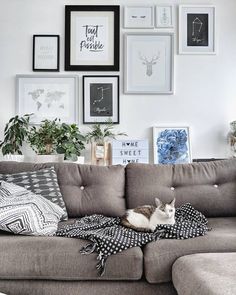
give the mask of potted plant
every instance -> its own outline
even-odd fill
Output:
[[[29,131],[29,121],[32,114],[26,114],[20,118],[17,114],[14,118],[13,116],[6,125],[4,131],[4,137],[3,141],[0,142],[0,147],[5,160],[20,161],[24,161],[24,155],[22,155],[21,147],[22,147],[23,142],[27,139]]]
[[[60,129],[60,133],[58,137],[57,142],[56,152],[59,154],[64,154],[64,159],[66,160],[75,162],[83,164],[84,162],[84,157],[81,156],[81,151],[85,149],[85,145],[86,137],[81,134],[77,125],[73,124],[69,125],[69,124],[62,123]]]
[[[102,163],[104,165],[110,164],[111,158],[110,145],[111,144],[107,141],[111,139],[116,139],[117,136],[127,136],[127,134],[122,132],[115,133],[114,130],[114,125],[112,121],[113,120],[107,120],[105,124],[102,126],[101,124],[97,123],[93,125],[90,129],[92,130],[86,134],[87,141],[91,143],[91,152],[92,152],[91,156],[92,164],[98,164]]]

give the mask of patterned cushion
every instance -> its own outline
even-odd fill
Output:
[[[19,186],[9,183],[2,181],[0,184],[0,230],[8,231],[16,234],[33,235],[37,236],[46,235],[54,235],[57,229],[60,219],[64,213],[62,208],[41,196],[33,193]]]
[[[60,206],[64,211],[62,219],[67,221],[68,217],[67,212],[64,201],[61,194],[57,179],[57,175],[53,167],[52,168],[44,169],[36,171],[31,171],[12,174],[0,174],[0,181],[2,180],[8,182],[21,186],[30,191],[34,193],[42,196],[54,203]]]

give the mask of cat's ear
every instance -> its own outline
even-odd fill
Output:
[[[175,197],[169,204],[170,206],[174,207],[175,205],[175,199],[176,201]]]
[[[159,198],[155,198],[155,203],[157,208],[158,207],[161,205],[162,205],[162,203]]]

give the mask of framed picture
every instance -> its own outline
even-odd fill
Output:
[[[59,35],[33,35],[33,71],[59,71],[60,49],[60,39]]]
[[[125,35],[125,50],[124,54],[125,58],[125,65],[124,69],[125,73],[124,89],[125,93],[144,94],[173,94],[174,72],[174,35],[171,33],[134,33]]]
[[[92,5],[86,6],[65,6],[65,71],[119,71],[119,49],[120,27],[120,10],[119,6],[96,6]]]
[[[154,164],[170,164],[187,163],[191,163],[190,137],[189,132],[189,127],[153,127],[153,138],[154,160]]]
[[[87,124],[98,123],[105,123],[108,119],[112,120],[114,124],[119,124],[119,76],[83,76],[83,123]]]
[[[174,26],[173,21],[174,23],[173,17],[174,19],[174,10],[173,5],[160,5],[156,6],[156,27],[159,28],[173,28]]]
[[[124,28],[154,28],[154,7],[152,6],[126,6],[124,9]]]
[[[62,122],[69,123],[77,123],[77,117],[77,80],[76,76],[61,75],[53,76],[42,75],[38,76],[34,75],[16,75],[16,111],[21,116],[28,113],[32,113],[34,114],[31,121],[32,124],[39,124],[42,120],[47,119],[52,120],[56,118],[61,119]]]
[[[179,54],[216,54],[216,10],[215,6],[193,5],[180,5],[179,8]]]

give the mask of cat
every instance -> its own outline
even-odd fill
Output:
[[[141,206],[134,209],[130,209],[126,211],[125,215],[121,216],[121,224],[125,227],[133,229],[137,231],[149,231],[154,232],[158,224],[168,224],[172,225],[175,224],[175,198],[169,203],[164,204],[157,198],[155,198],[155,203],[156,207],[148,205]]]

